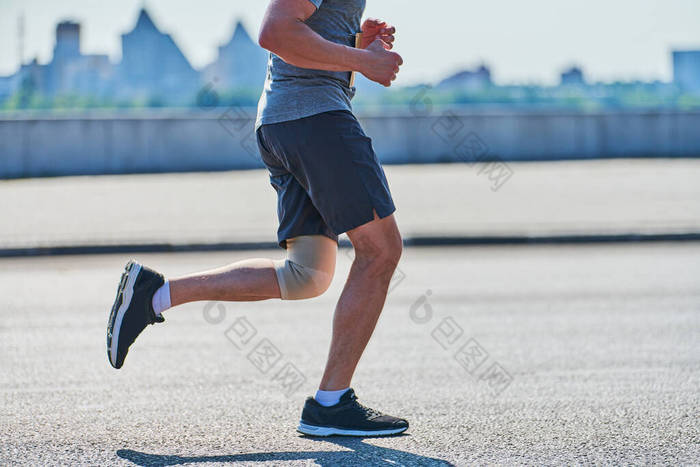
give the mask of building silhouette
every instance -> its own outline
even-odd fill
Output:
[[[463,70],[445,79],[438,84],[438,88],[448,88],[469,91],[474,91],[483,89],[492,85],[491,72],[487,66],[481,65],[475,70]]]
[[[63,21],[57,25],[55,44],[51,61],[42,65],[36,59],[21,65],[16,74],[6,77],[0,77],[0,102],[17,93],[27,96],[37,96],[49,98],[60,96],[75,96],[105,98],[109,100],[136,102],[149,105],[194,105],[197,94],[205,82],[214,80],[221,89],[242,89],[259,91],[264,83],[268,54],[253,41],[241,22],[237,22],[230,40],[219,48],[217,60],[199,72],[192,66],[170,34],[160,31],[146,10],[141,9],[133,29],[121,35],[122,57],[120,63],[112,63],[107,55],[85,55],[81,53],[81,25],[72,21]]]
[[[81,25],[74,21],[63,21],[56,26],[53,54],[49,63],[40,64],[36,58],[21,65],[14,75],[0,78],[0,105],[12,98],[10,109],[37,106],[66,105],[52,99],[64,96],[79,97],[88,105],[108,105],[185,106],[204,105],[201,96],[204,89],[214,89],[227,95],[224,99],[213,101],[215,105],[221,103],[247,105],[254,101],[263,86],[269,54],[256,43],[240,21],[235,22],[230,39],[219,46],[216,59],[199,71],[193,67],[170,34],[160,30],[146,10],[141,9],[131,30],[121,35],[122,56],[118,63],[111,62],[108,56],[100,54],[86,55],[81,52]],[[589,99],[605,106],[620,106],[635,102],[641,105],[657,102],[672,102],[684,93],[700,94],[700,50],[673,51],[674,83],[586,83],[583,71],[577,66],[561,72],[561,88],[553,90],[534,86],[495,86],[492,81],[491,70],[485,65],[455,73],[439,83],[435,89],[459,95],[460,103],[472,102],[480,95],[487,99],[497,99],[499,103],[531,104],[537,102],[552,105],[559,99],[567,105]],[[386,89],[358,74],[355,85],[368,102],[379,102]],[[71,99],[67,105],[74,105]]]
[[[81,60],[80,43],[80,24],[70,21],[65,21],[58,24],[56,28],[56,41],[53,50],[52,61],[46,66],[46,79],[44,85],[44,92],[46,95],[53,96],[60,93],[71,91],[70,81],[66,71],[70,66]]]
[[[80,24],[70,21],[65,21],[58,24],[56,28],[56,38],[51,61],[47,64],[39,64],[36,58],[26,64],[22,64],[16,74],[6,78],[8,85],[9,94],[19,91],[38,94],[47,97],[54,97],[60,95],[89,95],[94,96],[105,95],[111,91],[111,82],[113,75],[113,68],[107,55],[83,55],[80,50]]]
[[[200,74],[194,69],[169,34],[161,32],[156,26],[145,9],[141,9],[136,24],[131,31],[122,35],[122,61],[117,67],[117,77],[119,84],[117,97],[126,98],[148,99],[166,104],[189,104],[200,85]]]
[[[673,51],[672,55],[673,59],[673,69],[674,83],[681,89],[685,91],[696,92],[700,92],[700,50],[689,50],[687,51]]]
[[[75,94],[96,96],[108,94],[111,90],[111,82],[114,70],[107,55],[82,55],[80,48],[80,36],[81,28],[79,23],[68,21],[57,24],[56,33],[56,42],[54,47],[52,60],[47,66],[45,72],[45,85],[44,94],[52,97],[57,95],[68,94]]]
[[[586,84],[583,72],[581,68],[575,66],[568,69],[561,73],[560,78],[560,82],[562,86],[582,86]]]
[[[204,69],[205,82],[215,83],[216,87],[223,90],[242,89],[259,91],[264,84],[269,54],[261,48],[252,39],[241,22],[237,21],[231,39],[225,44],[218,47],[218,55],[216,60]]]

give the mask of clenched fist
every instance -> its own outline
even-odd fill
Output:
[[[391,47],[381,39],[377,38],[365,48],[366,54],[361,73],[369,79],[387,87],[391,86],[391,82],[395,80],[400,67],[403,63],[402,57],[398,54],[389,50]]]
[[[384,48],[392,49],[395,38],[396,28],[387,24],[385,21],[370,18],[363,23],[361,28],[362,32],[362,40],[360,44],[360,48],[364,49],[366,48],[377,39],[381,39],[386,44]]]

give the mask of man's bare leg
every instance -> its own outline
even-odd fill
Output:
[[[171,302],[173,307],[182,304],[197,301],[256,301],[277,298],[281,296],[273,261],[269,259],[248,259],[219,268],[169,280]]]
[[[393,215],[381,219],[376,219],[347,233],[355,249],[355,258],[348,278],[336,308],[333,323],[333,335],[327,363],[320,387],[321,391],[333,391],[348,388],[359,360],[372,334],[385,302],[389,283],[400,258],[402,249],[402,240]]]

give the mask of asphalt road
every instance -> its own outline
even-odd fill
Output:
[[[385,166],[397,210],[396,214],[404,238],[445,237],[524,237],[700,233],[700,159],[616,159],[525,163],[509,163],[514,175],[497,192],[477,164],[450,164]],[[277,228],[276,195],[269,182],[267,170],[217,172],[0,180],[0,220],[11,219],[0,223],[0,250],[19,248],[161,244],[270,242],[275,245]]]
[[[311,302],[228,304],[222,307],[194,304],[167,312],[167,323],[149,328],[135,345],[121,371],[110,369],[105,353],[105,323],[125,256],[48,257],[0,260],[0,464],[66,464],[175,465],[189,464],[292,465],[657,464],[700,464],[700,243],[538,247],[408,248],[401,263],[402,276],[395,281],[384,315],[361,363],[353,386],[366,404],[411,420],[408,435],[382,439],[309,439],[294,432],[304,398],[315,390],[328,346],[333,304],[351,260],[341,250],[337,278],[328,294]],[[251,252],[140,256],[143,261],[171,275],[234,261]]]

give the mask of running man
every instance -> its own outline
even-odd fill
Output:
[[[352,71],[389,87],[403,62],[400,56],[392,51],[395,29],[382,21],[369,19],[360,25],[366,0],[271,0],[258,37],[260,45],[271,52],[265,86],[259,104],[256,131],[261,156],[270,173],[270,181],[278,195],[279,245],[286,249],[286,260],[250,259],[208,271],[166,280],[161,274],[134,261],[127,263],[108,322],[107,353],[112,367],[121,368],[131,345],[147,325],[163,322],[162,311],[193,301],[253,301],[271,299],[294,300],[313,298],[325,292],[334,276],[338,235],[346,231],[355,250],[355,259],[335,310],[331,344],[326,367],[316,395],[306,400],[298,430],[307,435],[392,435],[407,430],[408,421],[383,414],[360,404],[350,385],[354,371],[371,336],[385,302],[388,286],[401,255],[403,242],[393,215],[395,208],[384,173],[368,138],[352,113],[350,102],[356,90],[351,85]],[[363,33],[359,42],[354,41],[359,30]]]

